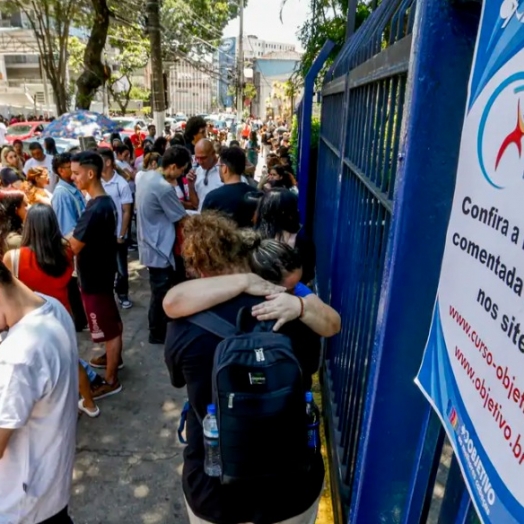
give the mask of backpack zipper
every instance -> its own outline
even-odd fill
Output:
[[[259,348],[261,349],[255,349],[256,359],[257,362],[261,362],[265,361],[264,351],[263,348]]]
[[[233,408],[233,404],[235,393],[230,393],[228,399],[228,408],[231,409]]]

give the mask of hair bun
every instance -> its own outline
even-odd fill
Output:
[[[257,233],[251,229],[240,229],[239,233],[242,239],[244,249],[247,253],[260,247],[262,240],[261,236]]]

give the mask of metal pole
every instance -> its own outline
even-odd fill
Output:
[[[350,38],[354,34],[355,30],[356,22],[356,16],[357,6],[358,0],[349,0],[348,9],[347,19],[346,34],[346,40]]]
[[[238,82],[237,89],[237,95],[236,99],[237,105],[237,118],[239,121],[242,119],[243,109],[243,94],[244,72],[243,33],[244,0],[239,0],[239,15],[240,19],[239,26],[238,53],[238,65],[237,63],[238,71],[237,78]]]
[[[166,107],[165,107],[164,84],[161,45],[160,20],[160,0],[148,0],[146,6],[147,10],[148,32],[150,44],[151,64],[151,83],[152,103],[153,119],[157,130],[164,130],[165,115]]]

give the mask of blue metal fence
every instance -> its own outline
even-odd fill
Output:
[[[347,42],[330,70],[322,92],[322,117],[313,229],[317,246],[317,282],[320,296],[341,312],[344,325],[340,335],[326,342],[323,372],[324,404],[328,433],[334,504],[337,521],[355,524],[427,523],[444,438],[440,424],[413,383],[429,328],[454,183],[469,72],[480,11],[479,3],[448,0],[383,0],[372,16]],[[437,512],[439,524],[470,522],[475,518],[458,471],[452,466],[441,508]]]

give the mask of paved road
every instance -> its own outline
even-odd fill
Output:
[[[120,394],[99,401],[101,416],[94,420],[84,415],[78,420],[77,457],[74,474],[71,512],[76,524],[184,524],[188,523],[181,486],[182,447],[178,442],[176,431],[185,392],[172,388],[163,360],[163,347],[150,345],[147,341],[147,309],[149,298],[147,273],[135,260],[131,264],[131,298],[136,306],[122,313],[124,324],[124,354],[125,368],[120,375],[124,388]],[[87,359],[95,354],[88,333],[79,334],[80,355]]]

